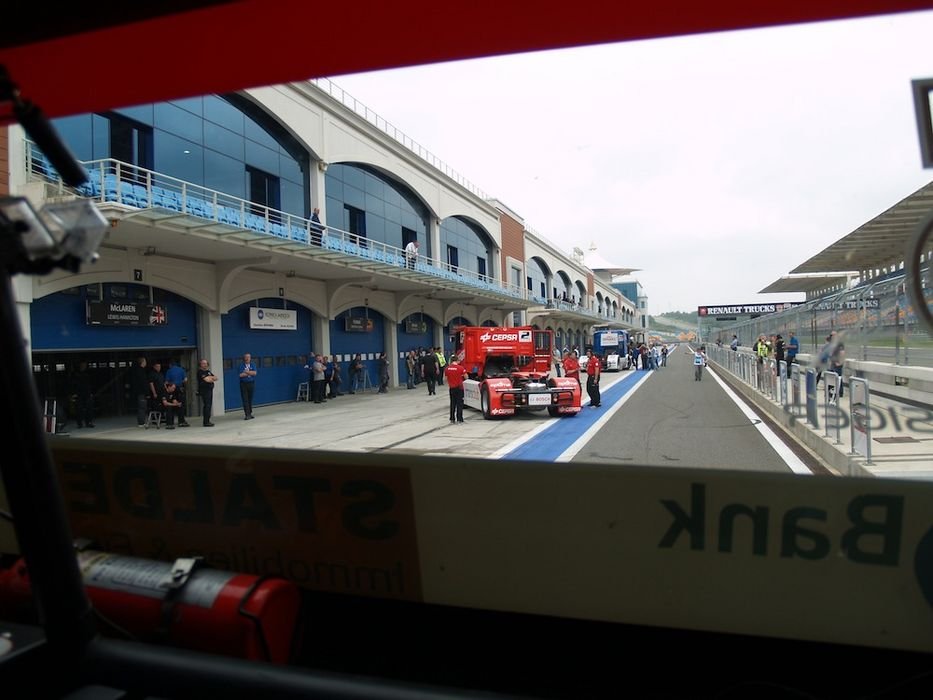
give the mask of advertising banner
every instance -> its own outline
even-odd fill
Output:
[[[86,325],[113,326],[159,326],[167,324],[167,311],[165,306],[161,305],[146,304],[122,300],[118,301],[101,301],[87,300],[86,305]]]
[[[250,307],[250,329],[257,329],[282,330],[297,330],[297,311],[285,309],[274,309],[254,307]]]

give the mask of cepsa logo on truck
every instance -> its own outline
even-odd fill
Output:
[[[531,342],[532,336],[531,331],[522,330],[518,332],[486,332],[479,336],[481,343],[494,342],[512,341],[523,342]]]

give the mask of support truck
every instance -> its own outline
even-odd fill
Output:
[[[552,331],[535,329],[531,327],[460,327],[456,333],[455,355],[470,375],[464,382],[464,404],[481,411],[485,419],[515,414],[519,410],[540,411],[547,410],[551,416],[574,415],[581,410],[581,387],[574,378],[550,376],[554,338]]]
[[[598,330],[594,332],[593,350],[603,358],[603,369],[607,371],[616,371],[629,369],[630,361],[629,351],[630,347],[630,340],[628,332],[624,330]]]

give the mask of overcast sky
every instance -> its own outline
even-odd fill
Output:
[[[595,247],[612,264],[643,269],[636,274],[648,293],[650,314],[695,309],[698,305],[803,298],[799,295],[761,296],[756,292],[933,179],[933,171],[921,167],[910,80],[933,77],[933,12],[636,42],[474,60],[332,78],[336,83],[469,180],[519,214],[525,223],[564,249]]]

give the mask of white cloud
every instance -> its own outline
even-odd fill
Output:
[[[933,179],[933,173],[921,169],[910,87],[911,79],[933,76],[933,11],[874,18],[637,42],[467,61],[334,78],[338,84],[482,189],[519,212],[530,226],[567,249],[595,242],[602,256],[619,265],[644,268],[637,275],[647,289],[653,313],[717,303],[754,301],[756,291]]]

